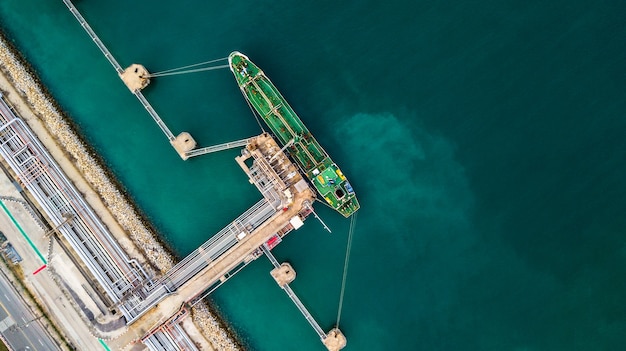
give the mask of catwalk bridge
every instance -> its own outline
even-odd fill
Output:
[[[96,34],[82,15],[70,0],[62,0],[73,15],[115,70],[122,80],[136,97],[147,111],[183,160],[193,157],[246,145],[248,139],[244,139],[233,142],[225,143],[213,146],[196,149],[196,142],[189,133],[183,132],[175,136],[146,98],[140,90],[144,88],[150,83],[150,77],[156,76],[150,74],[142,65],[134,64],[123,70],[123,68]],[[205,69],[221,68],[226,66],[219,66],[217,67],[210,67]]]

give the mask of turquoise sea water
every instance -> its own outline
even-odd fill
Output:
[[[184,2],[111,0],[103,2],[77,1],[77,6],[123,66],[139,61],[153,72],[225,56],[234,49],[244,52],[268,74],[351,181],[361,201],[341,323],[351,350],[622,350],[626,342],[626,187],[623,182],[626,174],[626,20],[626,3],[619,1],[367,1],[344,3],[333,1]],[[126,88],[60,0],[3,0],[0,4],[0,24],[40,74],[44,82],[179,255],[187,254],[261,197],[234,162],[235,150],[182,162],[145,111]],[[156,79],[144,93],[174,132],[189,131],[202,146],[250,136],[259,130],[228,70]],[[260,258],[212,295],[220,310],[251,350],[324,350],[313,331],[269,275],[270,263]],[[278,259],[291,261],[299,276],[292,286],[326,330],[334,325],[349,221],[320,205],[317,210],[334,232],[328,235],[314,219],[275,249]]]

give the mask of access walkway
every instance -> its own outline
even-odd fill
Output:
[[[64,4],[65,4],[100,50],[120,76],[124,73],[124,70],[104,44],[96,34],[88,23],[70,0],[63,0]],[[134,90],[133,93],[144,107],[171,143],[175,138],[173,134],[144,96],[140,90]]]
[[[281,287],[296,306],[318,335],[323,342],[327,336],[323,329],[319,325],[311,314],[288,284],[283,284]],[[263,252],[267,257],[275,268],[280,268],[281,266],[265,243],[261,248]]]

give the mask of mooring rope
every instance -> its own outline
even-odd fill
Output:
[[[244,96],[244,100],[245,100],[253,115],[262,132],[265,133],[265,130],[257,115],[257,113],[251,104],[246,95],[245,92],[241,91]]]
[[[162,73],[154,74],[149,74],[148,77],[149,78],[159,77],[166,76],[184,74],[199,72],[204,71],[214,70],[218,69],[227,68],[230,66],[228,65],[219,65],[221,66],[216,66],[204,68],[195,69],[191,70],[175,72]]]
[[[342,312],[343,303],[345,291],[350,254],[356,223],[357,213],[355,212],[351,217],[350,227],[348,234],[348,241],[346,251],[343,273],[340,295],[338,311],[336,325],[337,328],[339,328],[339,324]]]
[[[225,58],[221,58],[203,62],[185,66],[166,70],[153,73],[150,75],[158,75],[175,71],[177,71],[198,66],[212,63],[228,59],[227,57],[223,57]]]

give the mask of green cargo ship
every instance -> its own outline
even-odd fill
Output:
[[[357,211],[360,207],[354,191],[345,176],[312,135],[291,107],[262,70],[249,60],[248,57],[238,52],[234,52],[229,55],[229,65],[245,98],[272,131],[282,145],[286,147],[285,151],[294,159],[302,171],[329,205],[346,217]]]

